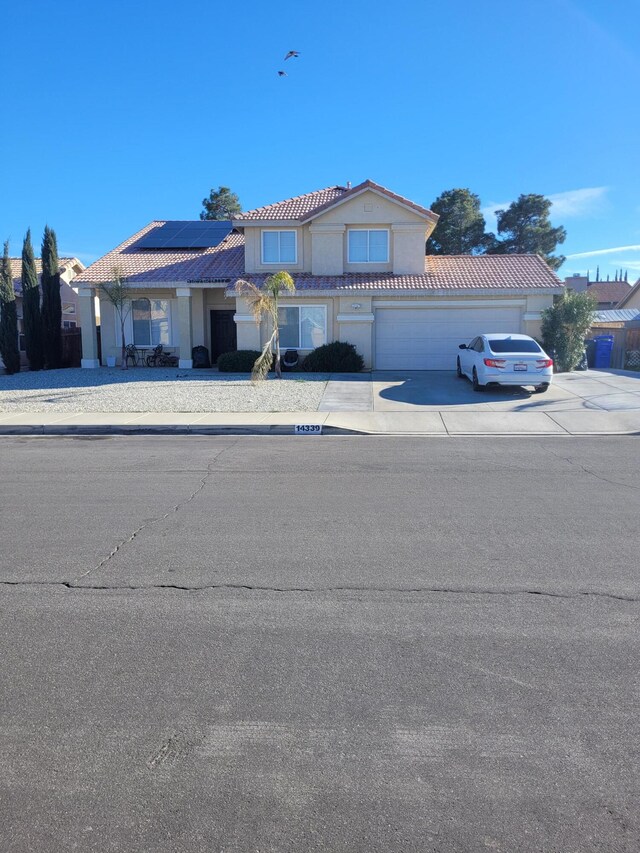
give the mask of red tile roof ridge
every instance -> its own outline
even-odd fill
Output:
[[[376,190],[415,210],[424,214],[436,221],[439,219],[439,215],[435,213],[428,208],[421,206],[407,198],[398,194],[384,186],[370,179],[366,179],[357,185],[346,190],[345,194],[339,201],[345,200],[349,197],[367,189],[371,189]],[[321,207],[312,213],[315,217],[320,212]],[[327,204],[322,207],[327,207],[331,205]]]
[[[320,196],[324,194],[334,192],[342,194],[349,191],[346,187],[339,185],[330,185],[330,186],[291,197],[272,203],[253,208],[247,211],[243,211],[231,219],[240,221],[252,218],[269,218],[258,215],[278,207],[308,200],[315,196]],[[289,217],[293,219],[298,217]]]

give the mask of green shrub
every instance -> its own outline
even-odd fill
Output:
[[[545,350],[554,360],[554,365],[557,372],[570,372],[579,364],[583,354],[585,337],[593,322],[597,305],[595,298],[587,292],[577,293],[566,290],[553,306],[542,311],[542,335]]]
[[[260,351],[244,350],[239,350],[221,354],[218,358],[217,363],[218,370],[221,372],[227,372],[250,373],[256,360],[260,355]]]
[[[303,363],[303,370],[310,372],[360,372],[364,366],[363,358],[356,350],[354,345],[344,342],[334,342],[318,347],[306,356]]]

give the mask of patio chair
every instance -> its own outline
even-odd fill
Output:
[[[128,344],[125,348],[125,363],[127,367],[130,362],[132,366],[137,366],[139,362],[139,352],[134,344]]]

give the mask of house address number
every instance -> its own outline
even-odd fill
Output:
[[[294,426],[294,434],[322,434],[322,424],[299,424]]]

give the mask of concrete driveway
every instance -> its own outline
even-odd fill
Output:
[[[612,370],[589,371],[555,375],[551,388],[545,394],[536,394],[522,388],[495,387],[479,393],[473,391],[468,379],[458,379],[453,371],[408,371],[404,372],[374,371],[369,375],[347,376],[334,375],[328,385],[319,410],[386,412],[468,411],[483,412],[528,412],[603,411],[611,412],[640,411],[640,373]]]
[[[334,375],[328,383],[318,411],[330,413],[325,423],[371,433],[441,435],[623,434],[640,432],[640,374],[615,370],[590,371],[555,375],[551,388],[545,394],[536,394],[521,388],[493,388],[476,394],[467,379],[458,379],[453,371],[433,371],[397,372],[375,371],[368,375]]]
[[[537,394],[523,388],[493,387],[481,392],[474,392],[467,378],[459,379],[452,372],[428,371],[403,375],[379,373],[373,373],[373,411],[460,410],[516,412],[541,412],[591,410],[617,411],[640,410],[640,373],[591,371],[555,375],[551,388],[543,394]]]

